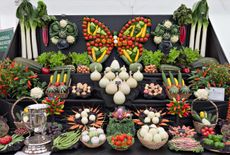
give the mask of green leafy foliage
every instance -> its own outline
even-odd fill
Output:
[[[199,59],[197,58],[200,58],[200,55],[198,50],[193,50],[190,48],[183,48],[183,51],[182,49],[181,54],[185,55],[186,63],[190,64],[191,63]]]
[[[117,118],[110,118],[109,121],[109,123],[106,130],[107,131],[107,135],[109,136],[111,135],[115,135],[117,133],[123,133],[135,135],[135,128],[134,123],[131,118],[127,118],[120,120],[115,119]]]
[[[172,48],[169,53],[167,58],[166,62],[170,64],[174,64],[178,61],[175,60],[180,56],[180,50],[175,49],[177,48]]]
[[[176,11],[174,11],[173,15],[173,19],[177,21],[179,25],[187,25],[192,23],[192,11],[191,9],[186,7],[186,5],[182,4],[181,5]]]
[[[51,52],[45,52],[38,56],[37,60],[38,62],[39,63],[45,67],[50,65],[50,62],[49,62],[51,55],[52,55],[56,52],[53,51],[49,51]]]
[[[142,61],[145,66],[152,65],[157,65],[155,66],[159,67],[164,56],[164,53],[159,50],[158,50],[154,52],[150,50],[146,50],[146,48],[143,52],[142,59]]]
[[[70,52],[68,56],[71,60],[72,64],[76,66],[81,65],[89,66],[90,64],[90,60],[89,60],[87,52],[81,53],[72,52],[71,54]]]
[[[59,66],[64,66],[65,65],[64,61],[66,60],[67,56],[60,51],[59,51],[56,53],[52,54],[49,60],[50,64],[50,66],[51,68]]]

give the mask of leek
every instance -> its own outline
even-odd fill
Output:
[[[203,26],[202,35],[201,48],[200,52],[202,53],[200,53],[202,57],[205,57],[206,48],[207,32],[209,23],[207,19],[205,21],[204,19]]]
[[[24,20],[21,19],[19,24],[20,24],[21,38],[21,56],[24,58],[28,57],[27,56],[26,52],[27,54],[26,47],[26,40],[25,29]]]
[[[199,50],[200,48],[200,40],[202,25],[202,20],[198,20],[197,29],[195,43],[195,50]]]
[[[32,54],[31,39],[31,35],[30,31],[31,33],[30,26],[31,25],[26,25],[26,43],[27,55],[27,59],[32,59]]]
[[[192,15],[192,22],[190,34],[189,47],[194,50],[195,35],[195,31],[197,26],[198,19],[197,14],[197,9],[199,5],[200,1],[198,2],[193,5],[193,9],[192,12],[193,10]]]

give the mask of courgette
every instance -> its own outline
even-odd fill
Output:
[[[64,73],[65,71],[63,69],[60,75],[60,83],[63,82],[64,78]]]
[[[53,84],[54,85],[57,79],[57,71],[55,71],[53,75],[52,85]]]
[[[171,65],[163,64],[161,66],[160,64],[160,68],[159,66],[161,72],[164,71],[175,71],[176,72],[181,70],[179,67]]]
[[[190,66],[194,67],[192,68],[196,68],[203,67],[205,65],[219,64],[219,61],[218,63],[217,59],[209,57],[203,57],[201,58],[200,58],[196,61],[190,64]]]
[[[40,73],[42,68],[42,64],[41,66],[38,62],[24,58],[20,57],[16,57],[15,59],[14,57],[14,61],[18,64],[22,64],[20,65],[26,66],[31,70],[37,73]]]
[[[200,117],[197,113],[198,112],[192,111],[192,113],[191,113],[194,120],[201,122],[202,121]]]
[[[162,76],[163,82],[166,86],[170,86],[169,85],[167,81],[166,75],[165,75],[164,71],[162,71]]]
[[[66,84],[69,84],[70,80],[70,75],[71,71],[69,70],[67,70],[67,79]]]
[[[129,65],[130,65],[130,63],[127,58],[123,55],[120,56],[125,63]]]
[[[68,70],[72,70],[70,71],[75,72],[76,68],[72,65],[66,65],[64,66],[59,66],[55,67],[52,69],[50,70],[53,71],[60,71],[64,70],[64,71]]]

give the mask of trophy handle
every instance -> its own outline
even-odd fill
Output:
[[[30,117],[31,117],[29,113],[27,112],[21,112],[22,120],[24,124],[29,130],[33,130],[32,126],[31,128],[32,124],[31,126],[32,122],[32,121]]]

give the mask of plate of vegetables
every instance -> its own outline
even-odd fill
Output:
[[[106,140],[106,136],[103,129],[101,128],[90,127],[89,130],[87,130],[83,131],[81,135],[81,139],[80,139],[83,144],[89,148],[95,148],[99,147],[104,144]]]
[[[117,134],[116,134],[112,136],[107,137],[107,140],[109,144],[110,144],[112,148],[119,151],[123,151],[127,150],[133,145],[135,141],[133,136],[130,134],[119,133]]]
[[[223,135],[214,135],[210,134],[209,136],[203,139],[201,143],[205,149],[213,152],[224,153],[230,153],[230,142],[228,141],[224,141],[223,139]]]
[[[71,95],[72,97],[77,98],[87,98],[91,96],[92,91],[92,87],[90,86],[86,83],[77,83],[77,84],[72,86]]]
[[[160,84],[156,83],[148,83],[144,84],[144,85],[142,89],[144,98],[149,99],[165,99],[165,95],[164,90]]]

